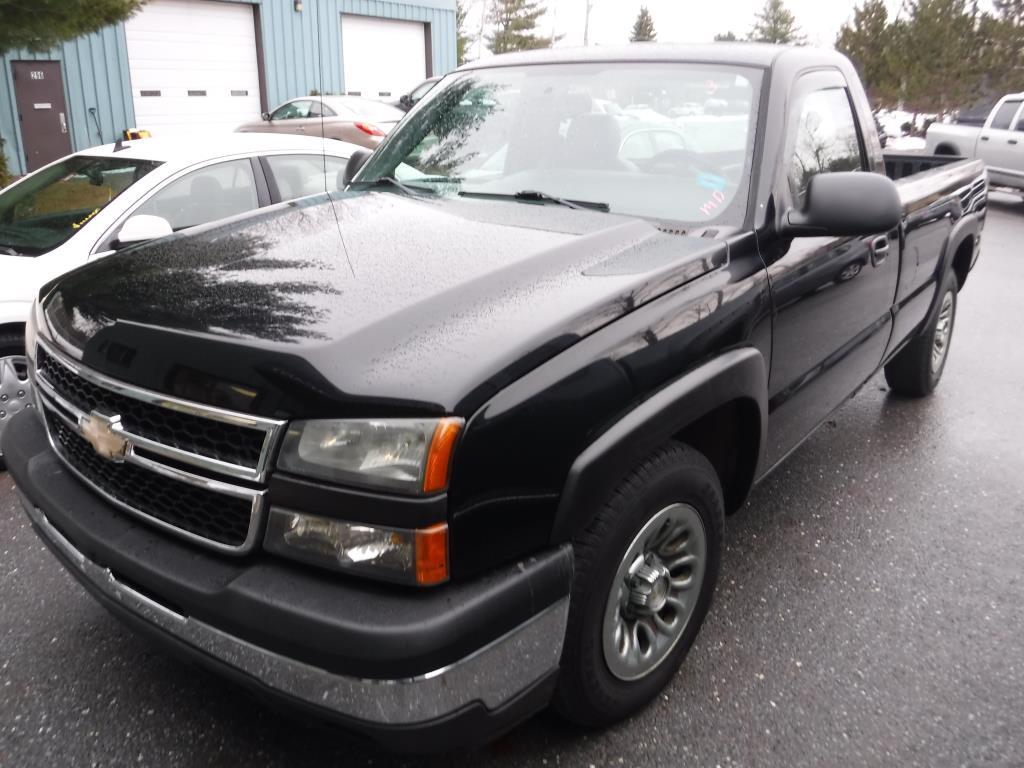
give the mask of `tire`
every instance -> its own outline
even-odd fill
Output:
[[[674,676],[693,643],[710,606],[720,565],[724,509],[723,493],[715,470],[704,456],[687,445],[673,442],[653,453],[621,482],[585,530],[574,540],[575,567],[568,622],[558,684],[552,702],[555,711],[570,722],[586,727],[603,727],[637,712],[659,693]],[[670,618],[679,629],[670,644],[668,632],[657,650],[652,640],[647,643],[650,657],[645,663],[640,644],[616,643],[613,638],[646,634],[637,627],[637,634],[612,632],[612,627],[625,628],[637,607],[633,603],[638,584],[646,590],[648,583],[640,578],[655,571],[642,567],[633,576],[621,570],[639,541],[657,541],[656,529],[671,530],[663,546],[669,554],[664,561],[643,560],[643,566],[667,564],[699,552],[699,537],[703,536],[703,573],[696,581],[700,564],[697,553],[688,577],[685,565],[658,582],[673,591],[678,583],[692,582],[686,592],[671,592],[658,617]],[[690,527],[684,536],[669,528],[681,520]],[[656,624],[653,614],[636,623]],[[675,605],[683,605],[691,613],[676,612]],[[656,650],[660,660],[650,665]],[[648,597],[657,598],[653,586]],[[621,609],[624,593],[628,605]]]
[[[900,395],[919,398],[930,395],[939,383],[947,360],[955,322],[959,286],[955,275],[950,269],[941,283],[938,310],[924,329],[884,367],[885,377],[892,391]]]
[[[27,366],[24,356],[24,335],[16,333],[2,333],[0,337],[0,436],[12,416],[19,411],[32,406],[31,390],[27,375]],[[1,452],[0,453],[0,470],[6,469]]]

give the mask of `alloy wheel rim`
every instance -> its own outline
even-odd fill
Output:
[[[28,366],[27,359],[21,355],[0,357],[0,434],[1,436],[11,418],[18,412],[33,407],[33,401],[31,383],[28,373]]]
[[[952,331],[954,312],[954,299],[951,291],[947,291],[942,300],[933,338],[933,343],[931,361],[931,371],[934,375],[940,370],[947,354]]]
[[[625,550],[609,592],[602,631],[603,652],[608,669],[616,678],[627,681],[640,679],[651,673],[670,655],[688,624],[700,595],[706,567],[707,542],[703,524],[695,508],[688,504],[676,503],[663,508],[648,521]]]

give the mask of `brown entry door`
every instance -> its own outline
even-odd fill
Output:
[[[14,61],[12,65],[16,100],[28,172],[32,172],[52,161],[71,153],[71,143],[60,61]]]

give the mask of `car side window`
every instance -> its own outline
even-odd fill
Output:
[[[300,155],[271,155],[264,158],[279,192],[281,202],[306,196],[340,189],[340,175],[347,164],[347,159],[329,155],[309,154]]]
[[[998,108],[991,122],[990,128],[1000,130],[1008,130],[1014,117],[1022,104],[1022,100],[1008,100],[1002,103]]]
[[[790,127],[790,156],[787,174],[791,193],[798,207],[802,207],[811,178],[820,173],[864,170],[865,163],[853,111],[846,88],[835,87],[808,92],[797,100],[791,115]]]
[[[167,220],[175,231],[185,228],[214,221],[258,208],[259,204],[255,179],[249,159],[242,159],[210,165],[187,174],[167,185],[136,210],[133,215],[145,214],[159,216]]]
[[[273,112],[271,116],[271,120],[301,119],[309,116],[312,102],[308,100],[304,100],[286,103]]]
[[[312,101],[309,108],[308,117],[314,118],[319,117],[330,117],[335,116],[335,112],[331,108],[319,101]]]

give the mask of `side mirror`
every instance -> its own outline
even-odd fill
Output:
[[[271,117],[269,112],[262,112],[261,115],[261,119],[264,121],[270,121]]]
[[[116,245],[120,247],[147,241],[173,234],[173,229],[167,220],[158,216],[139,214],[126,219],[117,236]]]
[[[365,149],[359,149],[352,154],[347,162],[344,172],[344,186],[348,186],[358,172],[365,164],[372,154],[371,150]]]
[[[413,101],[410,94],[405,94],[400,97],[399,101],[402,106],[409,108],[413,107]]]
[[[783,235],[792,237],[809,236],[863,236],[890,231],[898,226],[903,214],[903,206],[895,182],[880,174],[867,172],[836,172],[818,174],[812,178],[808,187],[804,209],[800,211],[794,209],[787,211],[783,218],[781,229]]]

